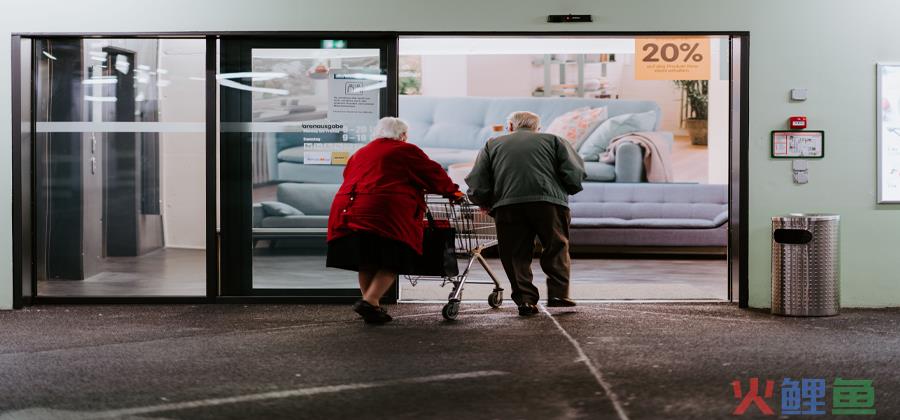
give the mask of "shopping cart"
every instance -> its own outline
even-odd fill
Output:
[[[468,260],[465,269],[458,276],[444,277],[418,276],[405,275],[412,286],[416,286],[419,281],[441,281],[441,288],[448,284],[452,284],[452,290],[449,295],[448,302],[442,309],[442,316],[448,320],[455,320],[458,316],[461,298],[465,284],[491,284],[495,287],[488,297],[488,304],[493,308],[499,308],[503,300],[503,291],[496,276],[482,255],[482,251],[497,244],[497,238],[496,227],[492,217],[478,207],[467,200],[457,204],[452,203],[448,200],[439,196],[427,195],[426,203],[433,219],[438,220],[447,220],[455,231],[455,251],[458,259]],[[490,277],[491,282],[483,281],[467,281],[473,264],[477,260]]]

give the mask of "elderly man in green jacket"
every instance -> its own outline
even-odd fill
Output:
[[[569,236],[570,213],[568,207],[568,196],[581,191],[585,173],[583,161],[568,141],[554,135],[540,132],[540,117],[534,113],[521,111],[509,115],[507,128],[510,134],[490,139],[479,153],[473,169],[466,179],[469,197],[472,202],[490,211],[494,217],[497,228],[499,255],[512,287],[512,298],[519,308],[519,315],[526,316],[538,314],[539,291],[533,284],[532,262],[535,236],[539,239],[543,249],[540,259],[541,267],[547,276],[548,306],[576,306],[568,296],[570,275]]]

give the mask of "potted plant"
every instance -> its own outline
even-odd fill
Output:
[[[682,89],[684,93],[683,100],[683,114],[682,118],[685,129],[686,128],[691,139],[692,144],[697,145],[707,145],[708,121],[708,81],[704,80],[680,80],[675,82],[676,86]]]

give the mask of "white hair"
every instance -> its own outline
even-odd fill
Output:
[[[507,120],[508,124],[512,126],[512,132],[522,128],[533,130],[538,130],[540,126],[540,117],[534,113],[526,111],[518,111],[510,114]]]
[[[374,138],[386,138],[399,140],[402,136],[408,132],[408,125],[401,119],[393,117],[386,117],[379,120],[374,129]]]

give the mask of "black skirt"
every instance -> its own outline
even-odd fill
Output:
[[[415,251],[403,242],[392,240],[369,232],[355,232],[349,235],[335,239],[329,242],[326,263],[327,267],[356,271],[368,271],[387,270],[401,274],[412,272],[418,255]]]

